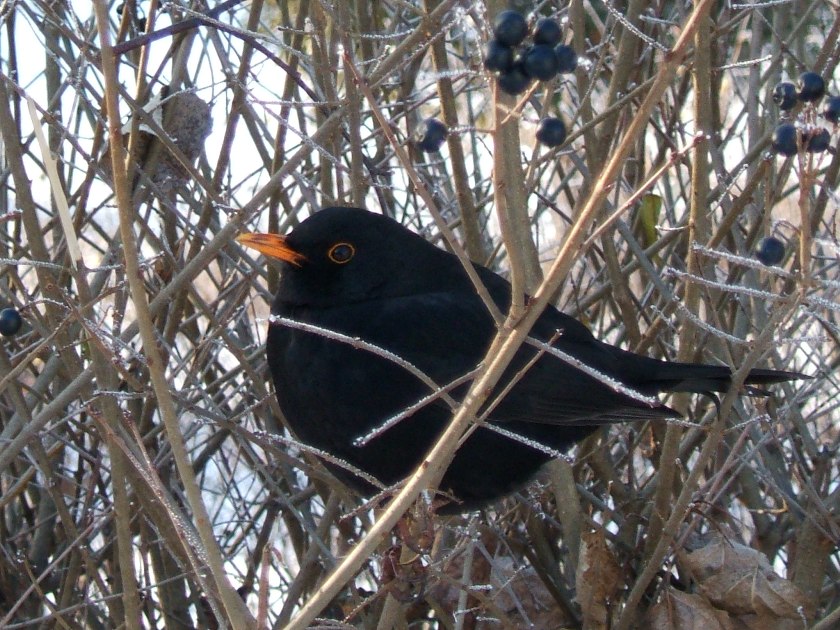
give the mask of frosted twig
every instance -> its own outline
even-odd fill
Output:
[[[576,368],[609,387],[615,391],[639,402],[641,402],[653,408],[661,406],[661,402],[655,397],[647,396],[636,391],[628,387],[619,381],[599,371],[573,356],[566,353],[558,348],[549,345],[532,337],[528,337],[525,342],[561,360]]]
[[[348,462],[327,452],[297,440],[278,434],[265,431],[257,431],[250,434],[257,438],[264,439],[268,442],[273,443],[279,443],[285,446],[292,446],[302,451],[316,456],[321,459],[341,468],[364,480],[380,490],[387,488],[384,484],[368,473],[354,466]]]
[[[634,25],[621,13],[612,6],[612,2],[603,2],[603,5],[611,15],[613,15],[617,21],[621,23],[627,30],[631,32],[644,42],[662,52],[668,52],[669,48],[642,32],[639,28]]]
[[[359,447],[366,446],[369,442],[400,422],[409,417],[422,408],[440,398],[444,398],[453,412],[457,407],[457,402],[450,397],[448,393],[459,386],[471,380],[478,372],[480,368],[476,368],[417,401],[400,412],[390,417],[366,434],[355,439],[353,445]]]
[[[664,275],[678,278],[720,290],[726,292],[743,294],[752,297],[775,302],[786,302],[789,298],[786,296],[738,285],[727,284],[706,279],[695,275],[680,271],[672,267],[666,267],[664,271]]]
[[[774,55],[765,55],[763,57],[722,65],[717,68],[718,71],[721,71],[735,68],[748,67],[756,65],[773,60]]]
[[[349,335],[289,318],[271,314],[269,318],[270,323],[310,333],[347,344],[354,348],[366,350],[380,357],[399,365],[429,387],[432,392],[444,389],[436,383],[427,375],[411,363],[398,355],[380,346]]]
[[[776,275],[788,278],[794,275],[781,267],[770,265],[766,265],[753,258],[730,253],[722,250],[711,249],[695,242],[692,246],[692,251],[711,258],[726,260],[744,266],[761,270],[770,270]]]
[[[501,425],[488,422],[481,425],[482,427],[490,430],[516,442],[530,447],[554,459],[562,458],[571,463],[575,460],[566,454],[525,436],[516,433],[503,428]]]
[[[696,326],[701,329],[712,334],[717,337],[738,345],[749,345],[749,341],[737,337],[715,327],[699,318],[693,313],[679,300],[674,303],[679,312]],[[663,313],[654,307],[651,308],[664,317]]]

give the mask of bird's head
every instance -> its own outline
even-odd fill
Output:
[[[322,307],[353,303],[373,299],[408,295],[439,290],[449,282],[464,283],[467,277],[462,273],[453,274],[458,278],[447,280],[453,276],[451,255],[437,248],[388,217],[357,208],[343,207],[325,208],[303,221],[287,236],[272,234],[243,234],[237,238],[238,242],[284,262],[276,301],[287,304]]]

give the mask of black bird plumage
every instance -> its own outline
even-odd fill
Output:
[[[287,237],[259,234],[242,235],[240,241],[284,262],[278,290],[271,309],[273,315],[329,329],[377,345],[409,361],[439,385],[446,385],[477,367],[496,332],[495,323],[457,258],[387,217],[356,208],[334,207],[323,209],[301,223]],[[431,393],[429,387],[401,366],[370,351],[275,321],[268,326],[267,357],[280,406],[297,438],[348,462],[389,486],[405,478],[421,460],[451,417],[451,408],[437,398],[362,446],[356,442],[387,420]],[[489,423],[561,452],[606,423],[675,417],[679,414],[658,401],[646,402],[616,389],[545,352],[488,415]],[[678,363],[644,357],[596,340],[582,323],[548,306],[530,334],[633,390],[649,397],[664,392],[723,392],[731,385],[729,367]],[[551,458],[548,453],[480,426],[458,450],[440,485],[459,501],[448,508],[454,512],[484,505],[523,486]],[[495,273],[476,264],[475,269],[494,301],[504,313],[510,304],[510,283]],[[745,382],[762,386],[802,377],[797,373],[754,368]],[[524,344],[501,380],[497,392],[533,358],[538,350]],[[334,474],[366,495],[373,487],[353,474],[333,465]],[[464,384],[452,392],[456,398],[467,390]]]

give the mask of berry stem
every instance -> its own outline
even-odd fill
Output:
[[[815,169],[813,163],[814,156],[810,153],[800,157],[801,170],[800,185],[800,191],[798,203],[800,214],[800,231],[799,254],[800,270],[803,287],[809,286],[811,262],[811,244],[812,240],[810,215],[811,211],[811,204],[810,193],[813,189],[816,177]]]

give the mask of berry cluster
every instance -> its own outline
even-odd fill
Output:
[[[577,56],[571,47],[560,43],[562,36],[561,28],[555,20],[548,18],[541,18],[535,24],[531,34],[532,42],[529,46],[524,44],[528,34],[528,25],[523,15],[516,10],[506,10],[499,13],[494,20],[494,35],[485,49],[484,64],[486,69],[498,73],[497,78],[499,89],[514,96],[523,93],[533,80],[547,81],[553,78],[559,73],[571,73],[577,68]]]
[[[484,68],[497,73],[497,85],[503,92],[514,95],[524,92],[533,80],[546,81],[553,79],[558,73],[572,73],[577,67],[577,56],[571,47],[561,43],[562,32],[558,23],[549,17],[537,20],[531,33],[532,44],[526,45],[525,41],[528,35],[528,25],[522,14],[514,10],[506,10],[498,14],[494,21],[493,37],[485,49]],[[536,140],[549,147],[557,147],[564,143],[567,135],[566,126],[560,118],[546,117],[540,121],[536,134]]]
[[[840,96],[828,96],[821,111],[817,109],[818,104],[826,95],[826,82],[817,72],[807,71],[800,74],[796,84],[786,81],[778,83],[773,89],[772,99],[787,119],[782,121],[774,130],[772,141],[772,148],[777,154],[787,157],[795,156],[801,151],[813,154],[822,153],[830,149],[831,132],[817,122],[819,114],[826,121],[835,126],[840,122]],[[775,236],[769,236],[761,240],[755,254],[756,258],[764,265],[778,265],[783,260],[785,253],[785,244]],[[790,113],[801,103],[802,108],[795,122],[789,119]]]
[[[776,85],[773,91],[772,98],[781,111],[790,112],[799,102],[805,106],[802,123],[783,122],[777,126],[773,134],[772,147],[776,153],[789,157],[797,154],[800,147],[809,153],[822,153],[829,148],[831,136],[828,130],[815,123],[816,113],[816,104],[822,99],[826,92],[825,82],[819,74],[810,71],[801,73],[796,86],[790,82],[782,82]],[[829,96],[821,113],[824,119],[833,124],[837,124],[840,119],[840,96]]]
[[[484,68],[496,73],[498,86],[503,92],[514,95],[524,92],[533,80],[547,81],[559,74],[572,73],[577,68],[578,58],[572,48],[561,43],[562,33],[560,26],[555,20],[548,18],[537,19],[531,32],[531,45],[524,44],[529,32],[528,23],[522,14],[514,10],[505,10],[498,14],[494,21],[493,37],[486,46],[484,56]],[[427,118],[415,139],[416,146],[425,153],[434,153],[440,150],[448,134],[446,124],[435,118]],[[536,140],[549,147],[556,147],[563,144],[567,136],[566,125],[561,119],[549,116],[541,119],[536,132]]]

